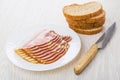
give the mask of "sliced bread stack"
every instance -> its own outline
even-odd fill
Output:
[[[65,15],[66,20],[68,23],[70,28],[77,32],[77,33],[86,34],[90,34],[88,35],[93,34],[95,34],[103,30],[103,25],[105,22],[105,12],[102,7],[102,4],[98,2],[94,1],[93,2],[89,2],[81,5],[79,4],[73,4],[65,6],[64,5],[63,11],[64,17]]]

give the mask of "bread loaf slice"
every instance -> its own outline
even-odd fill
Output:
[[[89,29],[85,30],[87,29],[83,29],[77,28],[73,26],[70,25],[68,26],[76,32],[81,34],[85,34],[90,35],[98,33],[102,31],[103,29],[103,27],[101,26],[97,28]]]
[[[103,9],[102,11],[102,7],[101,3],[94,1],[93,2],[89,2],[81,5],[77,5],[79,4],[65,6],[63,9],[63,13],[65,17],[73,20],[81,20],[90,18],[98,15],[102,13]]]
[[[101,14],[90,18],[85,20],[86,23],[92,23],[100,21],[100,20],[105,19],[105,11],[103,10]]]
[[[66,19],[66,20],[72,22],[70,21],[75,21],[81,23],[93,23],[101,21],[103,19],[105,19],[105,11],[103,10],[101,14],[90,18],[89,19],[81,20],[74,20],[67,18]]]
[[[103,25],[105,22],[105,18],[101,19],[100,21],[92,23],[84,23],[80,21],[68,20],[67,21],[69,25],[74,26],[81,29],[91,29],[96,28]]]

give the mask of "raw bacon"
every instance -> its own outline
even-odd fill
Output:
[[[70,45],[69,46],[69,42],[73,39],[69,36],[62,36],[57,33],[53,30],[43,30],[42,32],[36,35],[33,39],[29,41],[21,48],[15,50],[16,53],[24,59],[32,63],[37,64],[39,63],[44,64],[49,64],[54,62],[61,58],[68,50]]]

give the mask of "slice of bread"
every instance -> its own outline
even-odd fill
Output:
[[[102,7],[101,3],[95,1],[91,2],[90,2],[80,5],[77,4],[65,6],[63,9],[63,13],[65,17],[73,20],[79,20],[88,19],[92,17],[96,16],[102,13],[103,9],[102,11]]]
[[[103,29],[103,27],[101,26],[97,28],[91,29],[87,29],[89,30],[77,28],[73,26],[70,25],[68,26],[76,32],[80,34],[85,34],[90,35],[98,33],[102,31]]]
[[[74,26],[81,29],[91,29],[96,28],[103,25],[105,22],[105,18],[102,19],[97,22],[91,23],[84,23],[80,21],[67,20],[68,24],[72,26]]]
[[[90,18],[85,20],[86,23],[92,23],[97,22],[105,18],[105,11],[103,10],[101,14]]]
[[[65,19],[68,21],[73,21],[85,23],[93,23],[98,22],[103,19],[105,18],[105,11],[103,10],[101,14],[90,18],[89,19],[81,20],[74,20],[67,18]]]

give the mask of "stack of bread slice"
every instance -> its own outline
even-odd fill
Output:
[[[89,2],[84,4],[79,5],[81,4],[73,4],[65,6],[64,5],[63,11],[64,17],[65,15],[66,20],[68,23],[70,28],[77,32],[77,33],[86,34],[90,34],[88,35],[93,34],[94,34],[98,33],[103,30],[103,25],[105,22],[105,11],[104,11],[101,3],[94,1],[93,2]]]

